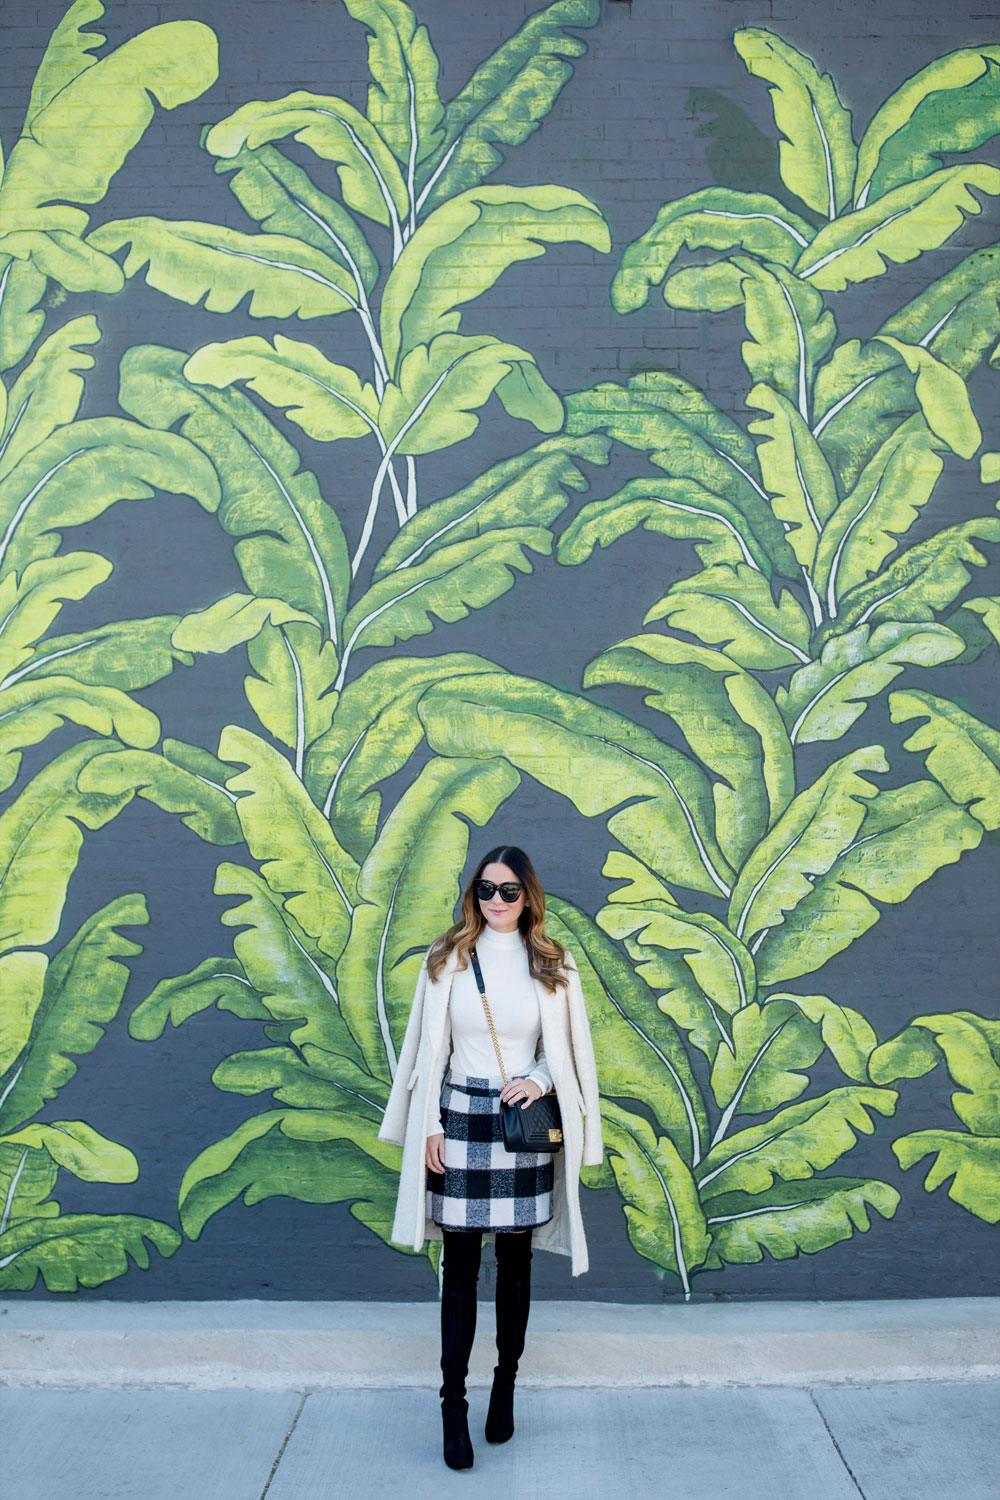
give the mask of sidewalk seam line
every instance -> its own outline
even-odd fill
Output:
[[[834,1448],[843,1466],[862,1500],[867,1500],[857,1478],[846,1459],[838,1441],[822,1409],[816,1399],[814,1391],[810,1389],[808,1393],[811,1401],[816,1410]]]
[[[301,1396],[298,1406],[278,1452],[273,1462],[269,1476],[260,1496],[260,1500],[264,1500],[271,1486],[289,1442],[295,1430],[302,1411],[310,1393],[305,1391]]]

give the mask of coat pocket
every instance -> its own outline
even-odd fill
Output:
[[[418,1081],[419,1075],[419,1069],[415,1066],[411,1073],[406,1086],[407,1091],[412,1091]]]

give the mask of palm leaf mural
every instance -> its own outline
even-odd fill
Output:
[[[559,561],[575,566],[637,527],[690,543],[701,568],[675,582],[644,616],[666,632],[622,640],[589,664],[584,688],[637,687],[647,708],[665,714],[709,784],[688,806],[704,850],[725,852],[708,883],[687,864],[665,822],[640,845],[616,812],[607,825],[628,852],[611,854],[605,873],[629,881],[597,916],[600,926],[626,950],[664,1013],[710,1066],[709,1091],[687,1113],[637,1118],[628,1097],[612,1098],[606,1115],[613,1165],[634,1246],[689,1291],[694,1271],[820,1250],[894,1212],[899,1193],[889,1182],[822,1175],[896,1103],[886,1084],[923,1075],[942,1060],[964,1092],[953,1099],[967,1132],[931,1129],[902,1136],[893,1147],[902,1168],[930,1156],[927,1190],[951,1178],[950,1196],[977,1215],[996,1223],[996,1114],[990,1103],[995,1024],[972,1015],[921,1017],[881,1047],[871,1021],[822,997],[774,989],[806,981],[873,928],[885,912],[1000,826],[999,734],[958,704],[906,682],[922,670],[972,660],[1000,639],[996,601],[966,592],[1000,536],[995,510],[932,530],[928,523],[945,463],[975,459],[983,439],[966,384],[1000,333],[995,247],[966,257],[863,340],[840,341],[830,295],[942,245],[1000,184],[992,165],[944,163],[938,153],[975,149],[997,133],[993,51],[953,53],[907,82],[880,110],[858,148],[833,80],[778,37],[754,28],[735,37],[748,71],[769,81],[789,205],[769,196],[711,187],[663,208],[650,230],[625,250],[611,296],[623,314],[642,306],[657,285],[675,308],[743,311],[749,423],[743,426],[678,377],[653,371],[569,397],[567,431],[604,434],[645,461],[644,475],[585,505],[559,535]],[[842,740],[904,673],[904,686],[888,693],[890,719],[908,729],[903,750],[922,756],[926,779],[902,778],[881,745],[859,743],[823,763],[804,749]],[[445,683],[420,707],[432,743],[440,752],[454,736]],[[824,1051],[851,1082],[799,1102]],[[598,775],[579,706],[573,766],[587,784]],[[549,717],[548,691],[520,686],[519,712]],[[605,811],[567,775],[558,787],[588,817]],[[510,726],[483,715],[484,754],[496,754]],[[486,695],[482,676],[477,699],[502,713],[507,694]],[[649,801],[628,809],[633,819],[659,813]],[[992,484],[1000,471],[984,456],[981,479]],[[628,1091],[656,1114],[648,1087]]]
[[[131,960],[142,949],[122,931],[148,922],[145,898],[136,893],[115,898],[67,935],[62,918],[85,838],[117,816],[133,795],[132,785],[84,787],[87,772],[131,754],[159,763],[160,720],[133,694],[193,659],[170,643],[179,616],[108,622],[83,632],[57,634],[62,608],[83,601],[108,581],[114,566],[99,552],[66,548],[64,535],[123,501],[147,501],[160,491],[189,496],[208,511],[219,505],[219,481],[204,455],[188,441],[116,416],[80,416],[86,383],[101,335],[93,315],[75,316],[41,337],[48,312],[66,292],[115,292],[125,284],[116,262],[85,241],[90,212],[145,131],[157,105],[170,109],[199,96],[217,76],[216,37],[199,21],[171,22],[148,30],[95,58],[105,39],[89,28],[104,12],[99,0],[75,0],[55,30],[36,74],[22,134],[7,156],[0,182],[0,474],[0,1076],[0,1287],[30,1291],[40,1275],[50,1292],[94,1287],[150,1262],[150,1248],[170,1256],[182,1240],[176,1228],[138,1213],[64,1213],[53,1195],[62,1171],[84,1182],[131,1184],[141,1173],[135,1154],[82,1120],[52,1119],[53,1102],[121,1008]],[[23,775],[25,755],[51,739],[56,747],[29,779]],[[172,745],[175,776],[190,774],[189,748]]]
[[[215,1005],[263,1025],[263,1046],[224,1060],[213,1075],[218,1087],[252,1096],[271,1092],[278,1106],[201,1151],[180,1185],[182,1227],[195,1238],[211,1215],[240,1196],[249,1204],[281,1191],[309,1201],[350,1202],[352,1214],[388,1238],[397,1153],[376,1140],[422,949],[450,919],[471,824],[486,823],[520,780],[508,761],[442,756],[408,772],[410,786],[386,809],[379,783],[406,768],[425,737],[416,705],[428,688],[497,667],[473,654],[373,657],[495,602],[554,547],[553,525],[611,446],[605,433],[561,434],[565,407],[529,350],[472,327],[475,303],[509,267],[567,243],[603,252],[611,246],[603,216],[587,198],[563,186],[493,186],[484,179],[551,109],[585,45],[566,28],[593,26],[600,12],[593,0],[560,0],[526,21],[449,104],[439,98],[437,58],[426,30],[399,0],[344,0],[346,12],[367,26],[372,81],[364,107],[325,93],[247,103],[206,131],[202,143],[255,229],[137,217],[101,225],[87,243],[163,293],[218,314],[244,304],[251,318],[297,320],[321,331],[307,343],[298,327],[209,343],[192,353],[138,344],[121,361],[120,404],[152,437],[194,447],[219,485],[211,507],[232,543],[245,588],[172,621],[165,644],[175,660],[246,651],[245,692],[254,727],[224,726],[213,756],[172,740],[109,752],[86,771],[87,791],[151,800],[212,844],[243,843],[254,867],[220,864],[215,893],[235,899],[223,922],[237,930],[232,949],[160,982],[131,1016],[132,1035],[148,1040]],[[417,459],[465,441],[493,395],[511,418],[530,423],[542,440],[441,499],[417,494]],[[296,429],[322,443],[368,443],[372,467],[360,510],[336,509],[285,433]],[[344,363],[326,333],[342,331],[346,316],[362,334],[371,362],[366,370]],[[286,153],[289,141],[313,155],[308,172]],[[396,519],[385,545],[387,502]],[[425,894],[432,869],[435,905]]]
[[[366,29],[371,85],[355,101],[309,90],[243,104],[204,131],[201,146],[247,219],[240,225],[134,215],[90,228],[88,215],[153,114],[196,97],[215,76],[214,37],[200,22],[169,22],[98,58],[97,0],[76,0],[47,50],[0,197],[0,495],[0,897],[4,1009],[0,1131],[0,1275],[11,1288],[90,1286],[177,1247],[177,1230],[136,1215],[62,1215],[51,1195],[60,1169],[87,1181],[133,1182],[135,1156],[82,1122],[47,1118],[54,1094],[120,1007],[143,898],[119,897],[66,941],[60,917],[83,839],[140,797],[211,845],[239,850],[215,869],[226,939],[186,972],[162,978],[129,1017],[132,1037],[148,1041],[216,1006],[256,1030],[214,1069],[215,1086],[253,1101],[242,1124],[201,1148],[179,1182],[178,1219],[191,1239],[235,1201],[339,1202],[383,1241],[390,1233],[399,1152],[376,1140],[422,949],[450,920],[470,842],[530,777],[608,828],[607,895],[594,916],[553,895],[552,928],[578,955],[597,1047],[607,1159],[586,1180],[619,1193],[630,1243],[671,1291],[690,1296],[700,1274],[826,1250],[896,1213],[898,1187],[846,1158],[894,1114],[897,1083],[946,1063],[963,1129],[913,1131],[894,1143],[903,1170],[930,1157],[928,1190],[946,1179],[962,1207],[996,1222],[995,1023],[969,1013],[920,1017],[880,1046],[876,1022],[828,994],[818,972],[1000,824],[998,731],[940,693],[950,667],[989,652],[1000,637],[1000,605],[969,589],[1000,536],[995,509],[937,524],[940,476],[977,458],[983,439],[968,383],[1000,341],[995,249],[969,254],[860,339],[838,329],[837,295],[938,250],[1000,190],[997,168],[968,158],[997,133],[994,48],[965,49],[938,60],[893,93],[860,137],[832,79],[781,37],[757,27],[736,33],[739,56],[771,90],[783,191],[706,188],[667,206],[620,259],[611,301],[625,315],[660,288],[668,306],[742,316],[746,422],[678,375],[648,370],[563,397],[533,352],[479,325],[477,305],[512,267],[549,254],[607,252],[611,239],[599,208],[573,188],[487,180],[557,103],[600,12],[595,0],[558,0],[535,13],[445,101],[430,32],[403,0],[342,0],[345,15]],[[471,651],[411,656],[406,644],[498,601],[545,556],[578,567],[635,529],[693,570],[645,601],[626,639],[601,643],[577,691],[511,673]],[[66,550],[66,531],[161,490],[191,498],[230,537],[243,586],[192,610],[57,633],[62,606],[90,597],[112,572],[101,553]],[[134,279],[209,316],[257,319],[192,350],[138,343],[121,360],[119,416],[80,416],[100,329],[84,315],[40,338],[54,289],[111,293]],[[162,736],[140,693],[206,653],[237,663],[249,712],[205,747]],[[441,498],[417,482],[421,458],[463,445],[494,398],[512,421],[530,423],[533,444]],[[355,443],[369,469],[348,506],[296,448],[299,431],[311,444]],[[110,89],[122,102],[103,149],[65,152],[70,120],[91,118]],[[899,752],[860,738],[884,700],[907,740]],[[566,511],[613,453],[613,492]],[[23,756],[53,737],[54,759],[22,786]]]

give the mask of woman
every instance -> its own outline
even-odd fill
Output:
[[[404,1145],[392,1241],[421,1250],[426,1239],[443,1239],[441,1391],[445,1463],[457,1470],[473,1466],[465,1385],[476,1322],[476,1291],[484,1232],[495,1237],[497,1356],[486,1426],[487,1441],[506,1442],[513,1434],[513,1391],[529,1313],[532,1245],[570,1256],[573,1276],[586,1272],[588,1260],[579,1200],[579,1167],[602,1161],[598,1089],[592,1044],[578,972],[571,954],[544,933],[545,896],[529,859],[520,848],[503,846],[487,853],[464,891],[459,920],[431,946],[422,968],[379,1138]],[[500,1126],[500,1100],[525,1107],[554,1088],[561,1109],[564,1149],[556,1153],[506,1153]],[[496,1034],[495,1045],[470,960],[475,949]],[[504,1085],[497,1046],[509,1081]]]

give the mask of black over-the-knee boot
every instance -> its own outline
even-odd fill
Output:
[[[444,1461],[453,1469],[472,1468],[474,1457],[467,1422],[466,1377],[476,1328],[477,1286],[481,1258],[482,1240],[479,1233],[444,1230],[441,1312],[442,1353],[441,1362],[443,1381],[440,1391],[442,1406]]]
[[[496,1235],[497,1284],[496,1289],[496,1342],[498,1354],[485,1429],[486,1439],[493,1444],[507,1442],[514,1433],[513,1396],[519,1358],[523,1352],[530,1307],[532,1242],[532,1232],[528,1231],[509,1232]]]

